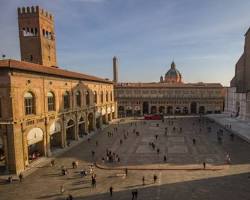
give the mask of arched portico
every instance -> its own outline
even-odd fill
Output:
[[[44,146],[44,134],[42,129],[40,128],[32,128],[28,133],[26,139],[27,137],[28,153],[28,159],[29,163],[38,158],[44,155],[45,151]]]
[[[89,133],[94,130],[94,118],[93,113],[89,113],[88,116],[88,131]]]
[[[50,125],[49,134],[50,145],[50,149],[52,152],[55,148],[62,147],[63,143],[62,145],[62,130],[61,125],[59,121],[55,121]]]
[[[66,137],[67,143],[71,141],[69,140],[74,140],[76,139],[75,134],[75,122],[71,119],[67,122],[66,131]]]
[[[85,125],[85,121],[83,116],[81,116],[78,122],[78,136],[80,137],[84,137],[82,136],[86,135]]]

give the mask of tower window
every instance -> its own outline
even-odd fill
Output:
[[[45,30],[44,29],[42,30],[43,36],[45,36]]]
[[[34,31],[36,36],[38,34],[38,32],[37,28],[33,29],[36,31]]]

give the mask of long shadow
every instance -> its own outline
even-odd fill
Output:
[[[135,188],[138,189],[138,200],[159,199],[166,200],[164,199],[179,200],[192,200],[196,199],[213,200],[220,200],[224,199],[231,200],[250,200],[250,173],[244,173],[242,174],[234,175],[212,178],[174,183],[167,184],[161,185],[153,184],[147,185],[143,187],[139,185],[132,186],[123,188],[124,190],[120,191],[116,191],[116,187],[117,186],[113,185],[114,189],[113,197],[110,197],[108,192],[102,194],[98,194],[85,196],[74,196],[74,200],[105,200],[114,199],[125,200],[132,199],[132,195],[131,193]],[[61,198],[57,198],[57,200],[63,199]]]

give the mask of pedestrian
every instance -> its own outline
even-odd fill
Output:
[[[161,153],[160,152],[160,149],[158,147],[157,149],[157,154]]]
[[[112,185],[109,189],[110,193],[111,198],[113,194],[113,188]]]
[[[54,167],[55,165],[55,160],[53,158],[51,161],[51,167]]]
[[[197,144],[196,143],[196,139],[192,138],[194,139],[191,141],[193,141],[193,145]]]
[[[156,183],[157,179],[157,175],[155,173],[153,177],[154,183]]]
[[[76,168],[76,164],[74,160],[72,163],[72,168],[75,169]]]
[[[128,168],[125,168],[125,174],[127,178],[128,172]]]
[[[167,160],[167,158],[165,154],[164,156],[164,162],[168,161]]]
[[[205,171],[206,167],[206,162],[203,162],[203,168]]]
[[[22,171],[19,175],[19,181],[22,182],[23,180],[23,176]]]
[[[134,200],[135,196],[135,193],[133,189],[131,193],[132,193],[132,200]]]
[[[7,180],[9,182],[7,183],[12,183],[13,181],[13,177],[11,176],[9,176]]]
[[[73,200],[73,197],[70,193],[67,198],[67,200]]]
[[[137,199],[138,194],[138,190],[136,189],[134,193],[135,199]]]
[[[142,180],[142,185],[145,185],[145,177],[143,175]]]

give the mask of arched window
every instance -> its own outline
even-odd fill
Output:
[[[68,91],[66,91],[63,96],[64,104],[64,109],[69,109],[70,107],[70,95]]]
[[[81,95],[80,91],[77,91],[75,96],[76,100],[76,105],[79,107],[81,107]]]
[[[101,100],[101,103],[103,103],[104,97],[104,95],[102,91],[100,95],[101,97],[100,96]]]
[[[108,97],[109,99],[108,93],[107,91],[106,94],[106,102],[108,102]]]
[[[95,90],[94,95],[94,103],[97,104],[97,92]]]
[[[86,105],[90,105],[90,98],[89,91],[86,91]]]
[[[53,93],[52,92],[48,92],[47,95],[48,109],[48,111],[54,111],[55,109],[55,97]]]
[[[26,92],[24,96],[25,113],[25,115],[35,114],[35,100],[34,95],[30,92]]]

